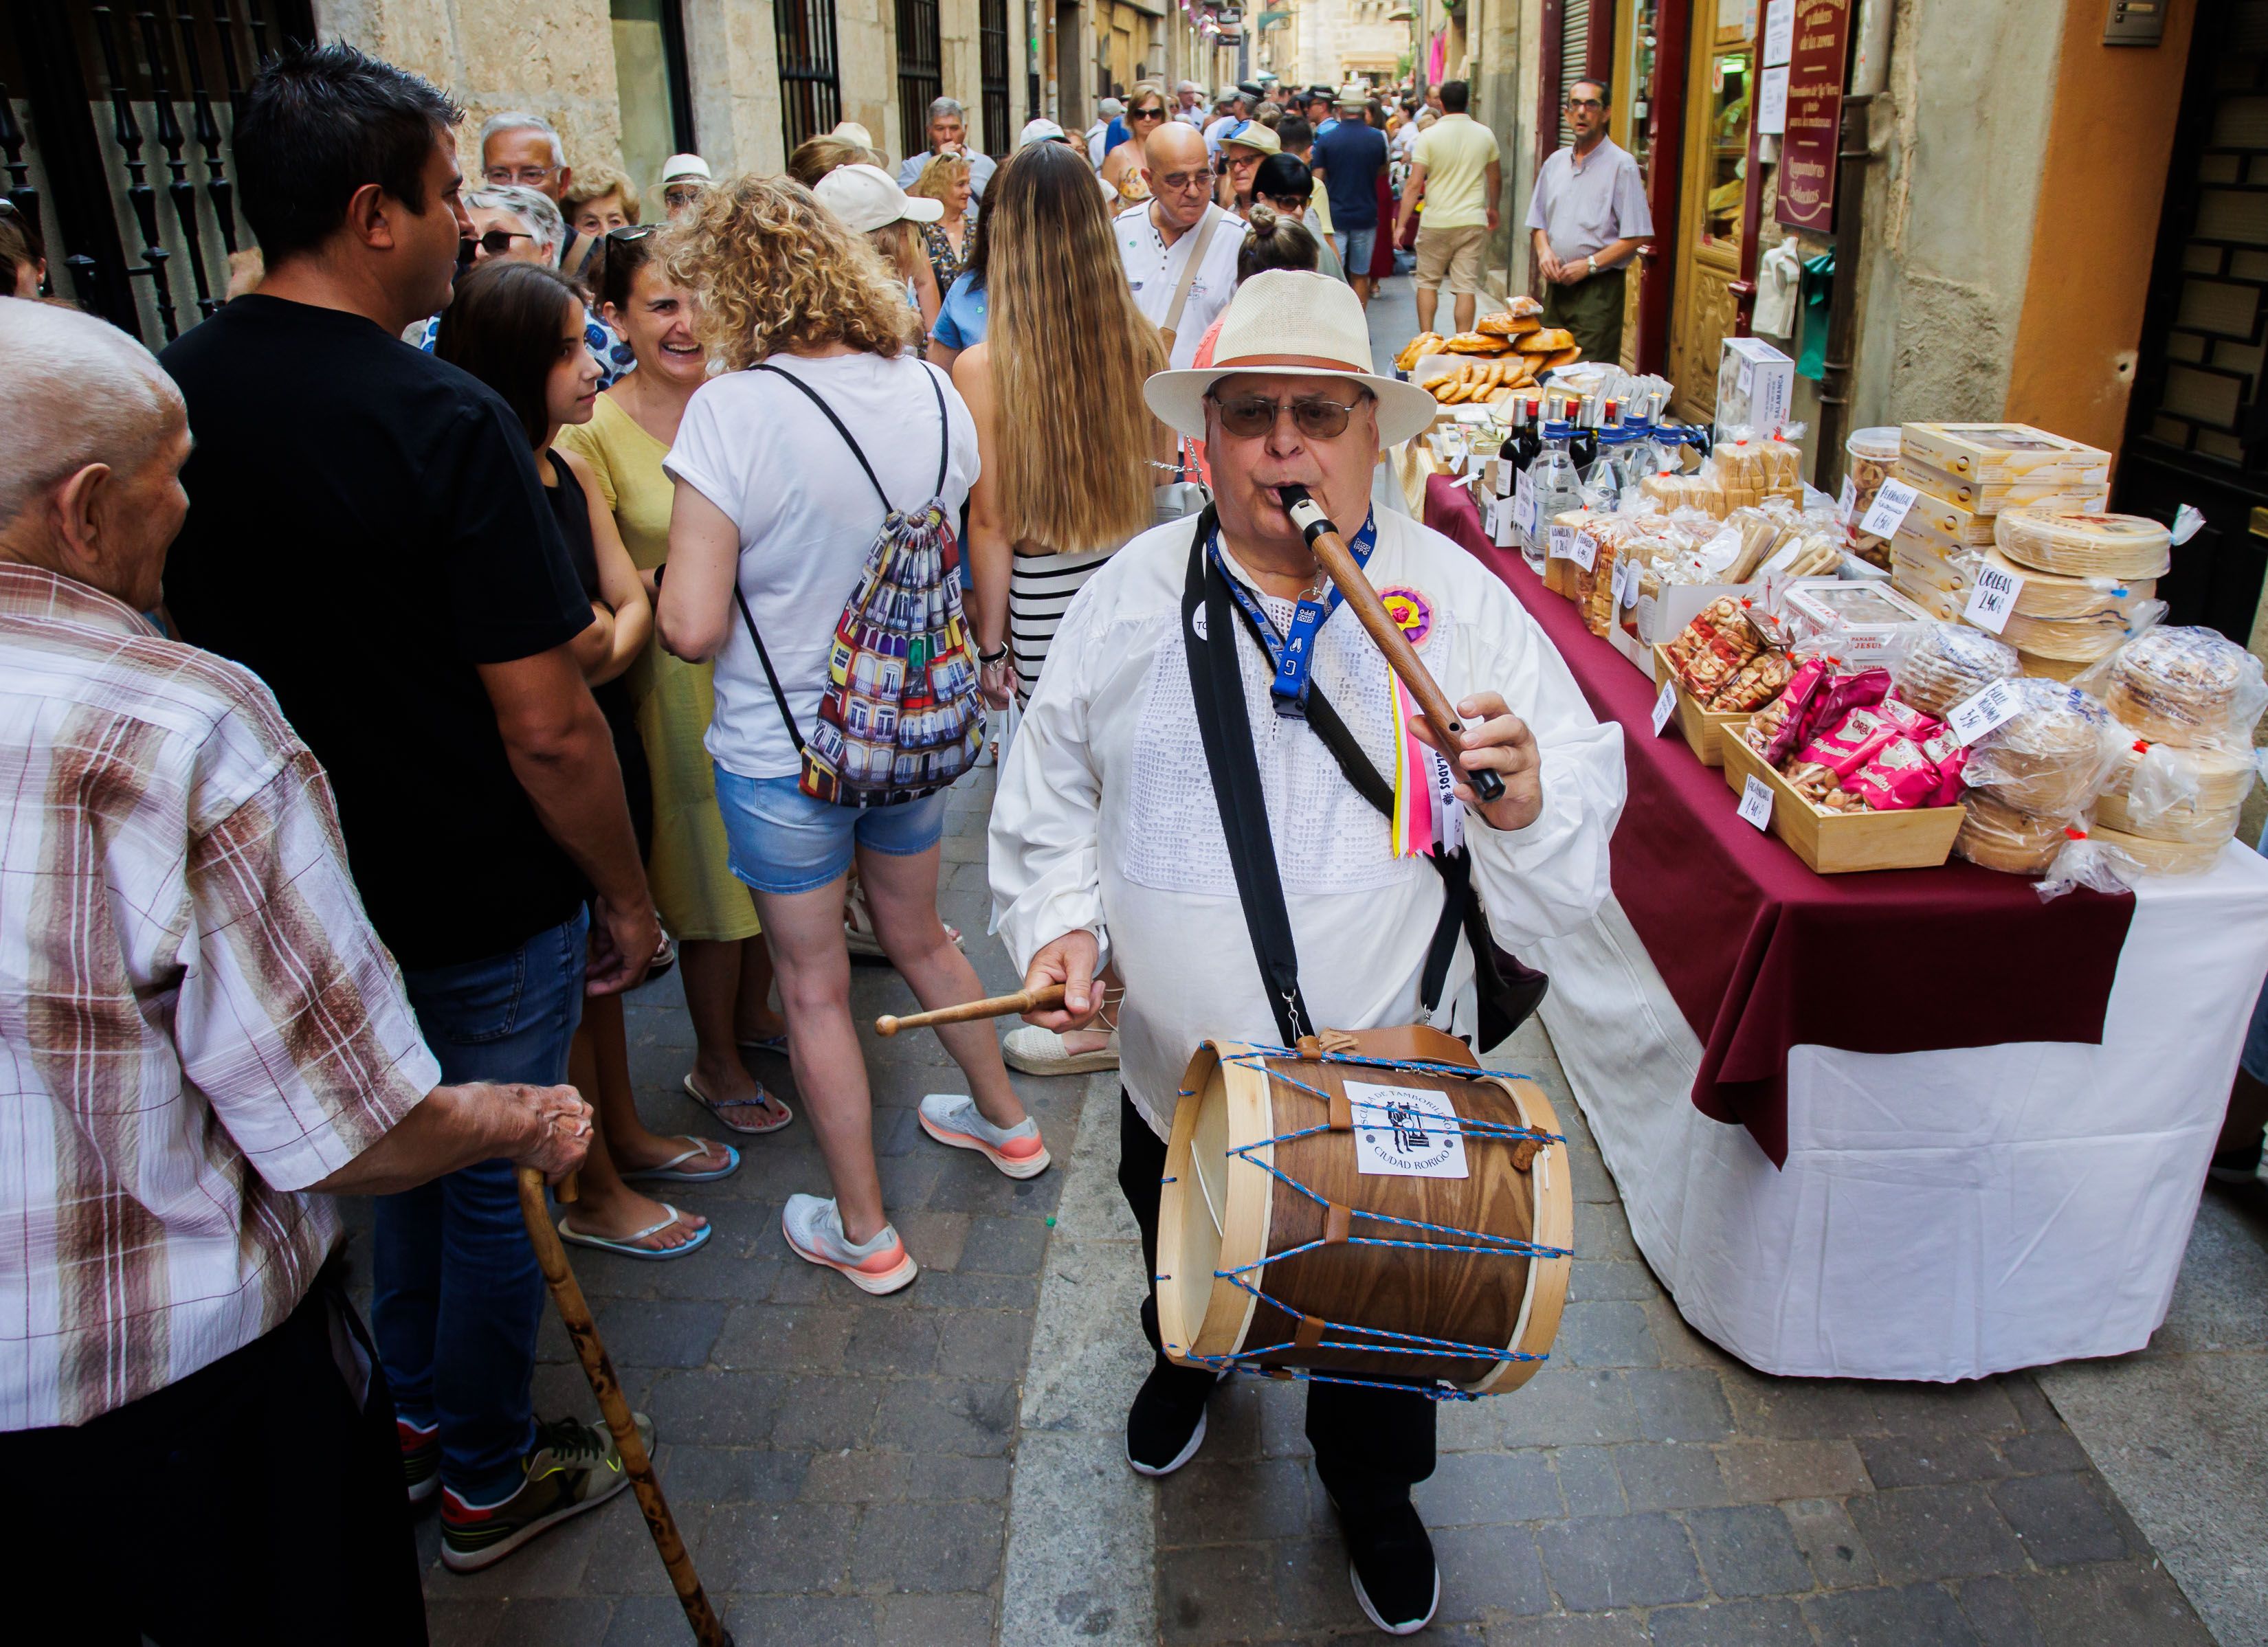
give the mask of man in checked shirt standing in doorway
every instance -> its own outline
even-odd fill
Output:
[[[146,618],[188,503],[177,478],[191,445],[180,393],[139,343],[86,314],[40,304],[0,302],[0,353],[11,367],[0,408],[0,1466],[16,1489],[0,1531],[11,1565],[66,1611],[56,1639],[248,1647],[321,1641],[390,1646],[427,1639],[391,1397],[332,1261],[342,1236],[331,1195],[393,1193],[497,1157],[559,1177],[583,1159],[590,1112],[571,1088],[441,1084],[393,960],[363,914],[324,773],[249,670],[161,636]]]

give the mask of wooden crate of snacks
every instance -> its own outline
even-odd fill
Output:
[[[1820,874],[1941,866],[1947,860],[1965,814],[1959,806],[1889,812],[1832,812],[1815,805],[1749,747],[1735,729],[1725,736],[1723,766],[1729,788],[1739,796],[1751,776],[1762,780],[1773,792],[1770,832],[1787,845],[1808,867]]]
[[[1726,765],[1725,745],[1728,739],[1737,740],[1739,728],[1749,720],[1754,710],[1723,713],[1712,711],[1694,695],[1676,676],[1665,644],[1653,647],[1654,680],[1657,687],[1675,680],[1676,710],[1675,717],[1681,733],[1703,765],[1715,768]]]

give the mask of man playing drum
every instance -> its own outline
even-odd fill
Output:
[[[1589,918],[1608,893],[1608,842],[1624,795],[1619,730],[1598,724],[1557,654],[1506,587],[1456,546],[1403,516],[1370,513],[1372,477],[1382,445],[1411,437],[1432,421],[1431,394],[1374,373],[1363,310],[1347,287],[1319,275],[1283,270],[1245,282],[1226,313],[1211,368],[1158,373],[1145,387],[1150,408],[1178,433],[1204,439],[1213,463],[1217,518],[1160,526],[1123,548],[1074,601],[1002,772],[990,823],[990,877],[1001,935],[1031,985],[1064,984],[1064,1007],[1029,1020],[1060,1032],[1085,1025],[1101,1003],[1100,967],[1124,984],[1121,1185],[1140,1226],[1153,1276],[1167,1135],[1185,1064],[1207,1037],[1284,1045],[1290,1034],[1422,1023],[1469,1035],[1475,1024],[1474,958],[1463,937],[1427,976],[1446,883],[1425,853],[1462,838],[1493,936],[1511,947]],[[1406,1635],[1430,1619],[1440,1591],[1431,1545],[1409,1494],[1434,1467],[1434,1403],[1418,1390],[1319,1381],[1310,1385],[1305,1430],[1345,1532],[1357,1599],[1381,1629]],[[1466,724],[1462,761],[1502,778],[1502,796],[1482,806],[1396,733],[1412,713],[1382,654],[1330,588],[1275,488],[1302,485],[1344,530],[1387,607]],[[1212,1370],[1174,1364],[1160,1352],[1128,1416],[1128,1461],[1146,1475],[1176,1470],[1201,1446]],[[1414,840],[1358,791],[1307,715],[1312,697],[1388,781],[1435,790],[1430,839]],[[1272,855],[1298,967],[1291,989],[1265,985],[1232,856]],[[1265,801],[1265,827],[1229,839],[1207,740]],[[1203,726],[1192,670],[1228,669],[1218,645],[1232,646],[1241,687],[1241,710],[1208,685]],[[1145,1335],[1160,1348],[1154,1298],[1141,1310]]]

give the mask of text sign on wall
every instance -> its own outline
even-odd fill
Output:
[[[1798,0],[1777,192],[1776,217],[1784,225],[1823,233],[1832,231],[1836,171],[1851,0]]]

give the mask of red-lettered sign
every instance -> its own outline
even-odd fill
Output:
[[[1778,172],[1776,217],[1786,226],[1825,233],[1832,231],[1836,171],[1851,0],[1797,0],[1784,136]]]

